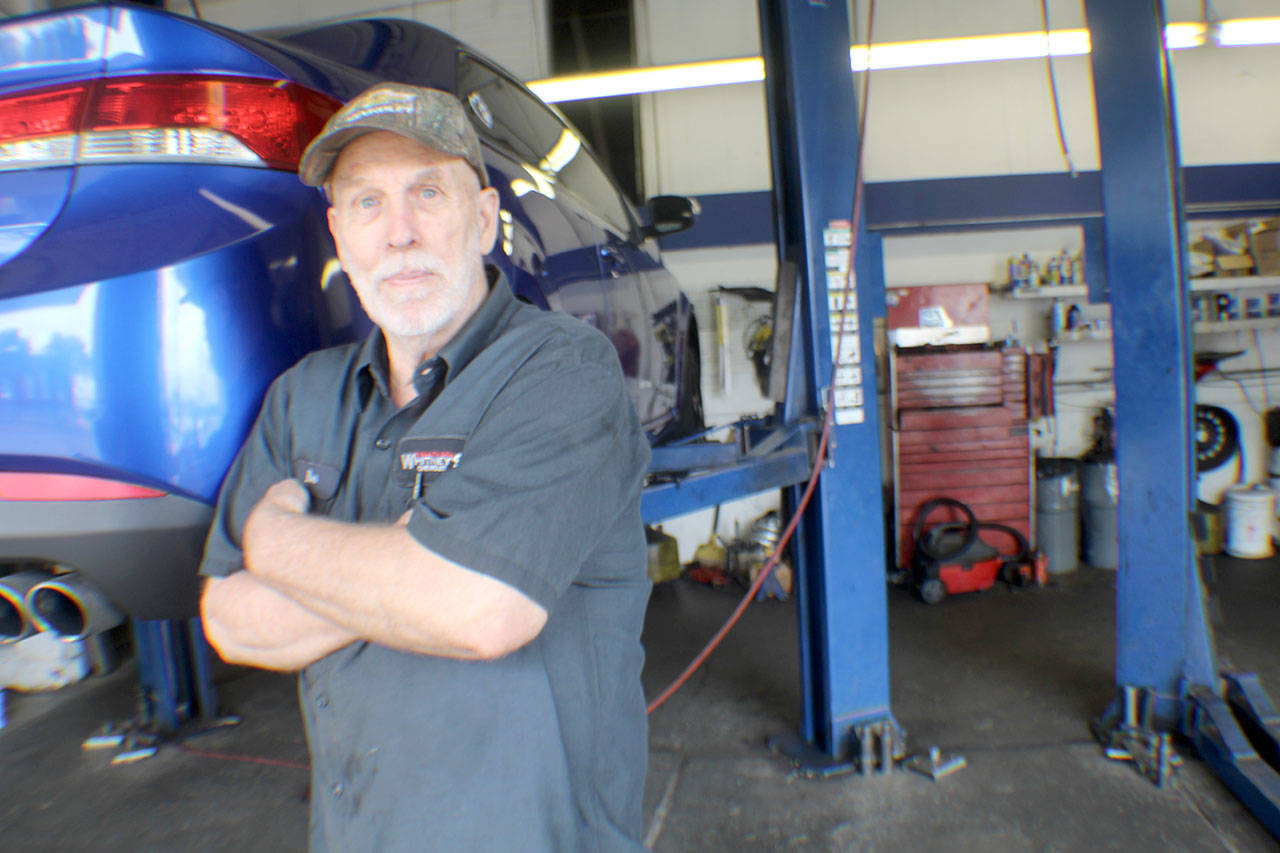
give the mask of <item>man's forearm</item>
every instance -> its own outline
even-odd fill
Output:
[[[245,556],[247,568],[269,585],[366,640],[407,651],[461,658],[490,658],[504,654],[535,636],[545,622],[546,612],[506,584],[448,561],[419,545],[404,527],[340,522],[299,513],[279,512],[252,519],[246,527]]]
[[[215,578],[208,581],[201,599],[201,613],[206,636],[220,656],[228,662],[284,671],[297,670],[359,639],[356,635],[313,612],[244,570],[223,578]]]

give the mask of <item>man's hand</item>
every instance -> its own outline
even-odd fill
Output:
[[[285,511],[301,514],[308,512],[310,502],[310,495],[307,489],[297,479],[286,479],[278,482],[268,489],[254,511],[267,504]]]
[[[271,540],[273,528],[282,517],[290,515],[305,515],[310,507],[310,496],[308,490],[296,479],[284,479],[271,486],[250,513],[244,525],[242,547],[247,567],[252,570],[255,555],[263,544]]]

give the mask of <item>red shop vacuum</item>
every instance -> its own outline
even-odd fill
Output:
[[[1017,586],[1033,585],[1042,586],[1047,582],[1047,560],[1043,554],[1032,551],[1025,537],[1014,528],[1001,524],[978,521],[967,505],[952,498],[938,498],[928,502],[919,509],[913,531],[914,549],[909,576],[912,589],[927,604],[938,604],[949,595],[988,590],[999,579]],[[943,523],[927,528],[928,518],[934,511],[942,508],[954,509],[964,517],[964,521]],[[1004,535],[1014,544],[1014,551],[1002,552],[981,537],[983,531]]]

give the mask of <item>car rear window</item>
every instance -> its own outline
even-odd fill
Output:
[[[468,104],[479,133],[514,156],[529,168],[538,170],[549,181],[570,193],[624,237],[631,235],[633,219],[623,198],[615,185],[595,159],[577,132],[535,96],[491,66],[465,53],[459,56],[457,84],[458,95]]]

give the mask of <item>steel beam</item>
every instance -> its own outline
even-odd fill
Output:
[[[804,437],[800,436],[801,442],[758,458],[745,459],[705,471],[696,471],[685,476],[647,486],[642,496],[641,507],[643,522],[650,524],[763,491],[781,488],[803,482],[810,472],[810,457]]]
[[[1119,485],[1116,684],[1154,688],[1157,695],[1156,724],[1167,731],[1176,721],[1182,683],[1214,684],[1214,662],[1188,517],[1194,504],[1191,371],[1187,291],[1182,264],[1185,235],[1171,85],[1163,40],[1164,22],[1160,0],[1084,0],[1089,30],[1101,162],[1107,280],[1112,316]]]
[[[216,690],[213,684],[209,653],[199,619],[186,620],[133,620],[134,639],[139,668],[143,708],[139,725],[160,735],[171,735],[193,720],[208,724],[216,717]]]
[[[803,700],[802,739],[831,757],[848,756],[860,736],[872,727],[895,730],[889,706],[888,634],[879,416],[876,404],[873,316],[883,313],[883,274],[875,245],[870,244],[863,225],[857,234],[856,289],[863,420],[833,427],[830,458],[795,538]],[[781,413],[785,423],[820,412],[832,377],[832,346],[828,328],[828,283],[823,233],[832,221],[853,219],[856,153],[858,149],[855,91],[849,65],[850,30],[847,3],[822,0],[759,0],[773,173],[773,189],[780,260],[796,262],[800,277],[789,388]],[[794,507],[801,490],[790,490],[787,503]]]

